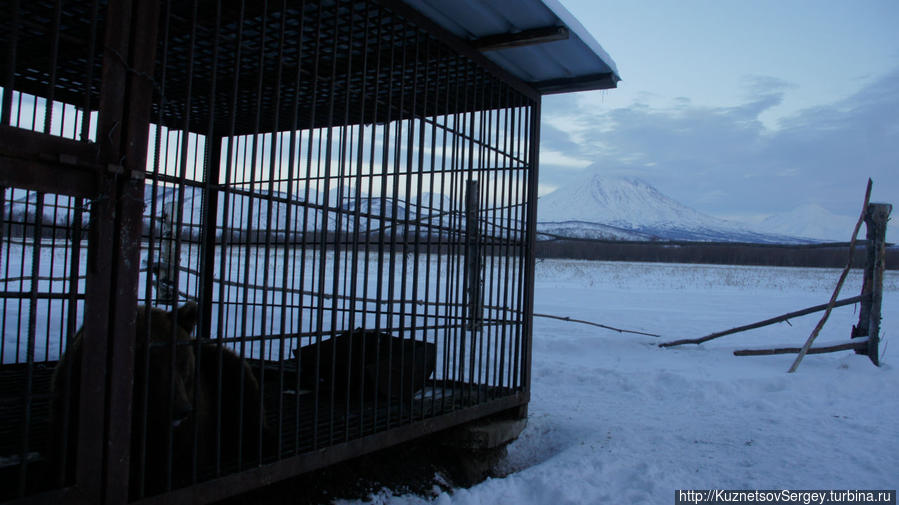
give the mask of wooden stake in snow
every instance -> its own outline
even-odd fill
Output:
[[[879,366],[879,349],[881,318],[881,310],[883,295],[883,280],[885,267],[886,227],[893,205],[882,203],[872,203],[868,205],[865,220],[867,231],[867,247],[863,286],[863,292],[870,292],[870,296],[860,306],[858,324],[853,327],[852,338],[867,337],[868,344],[866,348],[856,350],[857,353],[867,355],[874,365]]]
[[[823,316],[810,335],[806,342],[800,350],[795,360],[788,371],[789,374],[795,372],[803,358],[806,354],[820,331],[826,322],[834,306],[843,283],[847,276],[852,264],[853,255],[858,233],[866,215],[872,188],[872,182],[869,177],[861,213],[852,234],[849,247],[849,256],[847,264],[843,270]]]

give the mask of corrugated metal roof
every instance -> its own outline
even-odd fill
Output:
[[[556,0],[402,0],[408,5],[458,37],[470,42],[488,58],[508,72],[533,86],[542,94],[614,88],[620,78],[615,62],[581,23]]]

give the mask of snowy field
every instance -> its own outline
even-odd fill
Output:
[[[654,344],[672,339],[695,337],[827,302],[839,276],[839,270],[815,269],[587,262],[567,260],[545,260],[537,263],[536,312],[576,318],[663,335],[661,339],[616,333],[589,326],[541,318],[535,320],[532,397],[528,426],[499,468],[504,477],[490,479],[476,486],[430,497],[395,495],[386,489],[355,503],[414,504],[534,504],[673,503],[675,489],[896,489],[899,484],[899,372],[896,368],[899,344],[893,343],[899,330],[899,272],[886,272],[880,368],[850,351],[805,357],[796,374],[786,373],[795,356],[734,357],[732,350],[760,346],[802,346],[822,313],[692,346],[661,349]],[[817,342],[845,341],[858,315],[854,306],[835,309]],[[854,269],[843,288],[841,298],[859,295],[862,273]]]

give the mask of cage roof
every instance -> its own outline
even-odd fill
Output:
[[[528,83],[543,94],[614,88],[621,79],[615,62],[596,40],[570,12],[556,0],[402,0],[408,5],[456,36],[468,41],[488,58],[511,74]]]
[[[452,0],[383,0],[248,2],[230,0],[166,3],[160,16],[151,121],[175,129],[220,136],[228,136],[352,124],[388,123],[399,119],[524,106],[540,94],[615,87],[619,78],[614,63],[582,26],[555,0]],[[8,60],[9,51],[0,52],[0,81],[22,92],[96,110],[99,106],[104,44],[105,5],[91,14],[93,3],[87,0],[64,2],[61,7],[54,0],[34,0],[22,3],[17,18],[28,21],[14,27],[10,18],[0,18],[0,32],[17,31],[14,60]]]

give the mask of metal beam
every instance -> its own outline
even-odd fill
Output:
[[[81,197],[94,197],[97,193],[97,178],[90,173],[101,174],[102,167],[97,161],[96,144],[81,142],[43,133],[6,126],[0,126],[0,185]]]
[[[346,442],[322,448],[212,480],[137,501],[132,505],[196,505],[221,500],[228,497],[304,473],[405,442],[465,423],[527,404],[530,399],[530,392],[524,391],[515,394],[470,407],[457,410],[421,421],[415,422]]]
[[[570,78],[561,78],[535,82],[533,85],[541,94],[549,94],[573,92],[617,88],[617,83],[621,80],[612,72],[607,73],[595,74]]]
[[[472,42],[473,47],[482,52],[534,45],[569,39],[570,35],[569,28],[562,26],[549,26],[512,33],[506,33],[487,36],[476,39]]]
[[[29,159],[40,159],[44,161],[59,161],[69,165],[97,166],[97,148],[96,144],[79,141],[45,133],[9,126],[0,126],[0,156],[5,156]]]

